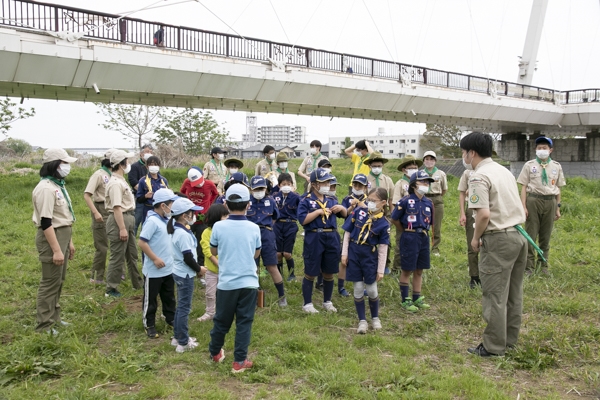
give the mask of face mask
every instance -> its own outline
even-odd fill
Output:
[[[418,186],[417,189],[418,192],[423,195],[427,194],[429,191],[429,187],[427,186]]]
[[[549,150],[536,150],[536,155],[539,159],[544,160],[545,160],[549,157],[550,153]]]
[[[310,148],[310,153],[313,155],[317,154],[317,148],[313,147]]]
[[[373,167],[371,170],[371,171],[374,175],[378,175],[381,174],[382,170],[382,167]]]
[[[265,192],[264,190],[262,191],[253,192],[253,197],[258,200],[260,200],[264,198],[265,196]]]
[[[131,169],[131,165],[129,164],[127,164],[127,165],[123,172],[125,173],[123,174],[127,174],[129,173]]]
[[[406,171],[406,175],[410,178],[412,175],[418,171],[418,169],[407,169]]]
[[[58,170],[57,170],[59,174],[62,178],[66,177],[70,172],[71,168],[71,165],[69,164],[60,164]]]
[[[219,153],[217,158],[219,159],[217,160],[222,160],[224,159],[224,155],[225,154]]]
[[[231,174],[233,174],[238,172],[239,171],[238,168],[229,168],[230,175]]]
[[[153,156],[152,155],[151,153],[145,153],[143,156],[144,161],[147,161],[149,157]]]
[[[149,174],[158,174],[160,167],[158,166],[152,166],[148,167]]]
[[[271,160],[275,159],[276,156],[275,153],[273,153],[269,155],[268,158],[272,159]]]
[[[330,190],[328,194],[331,196],[336,196],[336,190]]]
[[[362,196],[364,194],[364,190],[357,190],[353,188],[352,191],[353,194],[357,196]]]
[[[327,173],[331,173],[331,168],[323,168]]]
[[[377,210],[378,210],[377,203],[372,201],[371,201],[367,203],[367,207],[369,212],[373,212]]]
[[[464,165],[465,169],[469,170],[473,170],[472,163],[472,159],[470,163],[466,163],[466,162],[463,158],[462,163],[463,161],[463,167]],[[468,153],[467,154],[468,156]]]
[[[427,160],[423,162],[425,163],[424,164],[426,168],[430,169],[434,167],[435,165],[435,161],[431,160]]]
[[[292,191],[292,187],[290,186],[283,186],[280,188],[283,193],[287,193],[286,194],[291,192]]]
[[[329,192],[329,187],[327,186],[323,187],[319,187],[318,192],[323,195],[327,195],[331,192]]]
[[[279,163],[279,168],[282,169],[282,170],[287,168],[288,164],[287,162],[283,162]]]
[[[171,209],[169,208],[168,210],[164,212],[164,217],[167,218],[171,218],[172,214],[171,213]]]
[[[187,224],[190,225],[190,226],[194,224],[196,220],[196,216],[194,215],[193,215],[189,218],[185,218]]]

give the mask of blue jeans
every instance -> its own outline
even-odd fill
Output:
[[[192,299],[194,288],[194,276],[183,278],[173,273],[173,277],[177,288],[177,303],[174,320],[174,336],[180,345],[185,346],[188,342],[189,338],[188,325],[188,321],[192,303]]]
[[[136,201],[135,216],[134,235],[137,236],[137,235],[138,228],[142,222],[144,218],[144,204],[142,203],[137,203]]]

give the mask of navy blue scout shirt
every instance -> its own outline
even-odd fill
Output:
[[[293,192],[288,193],[287,195],[282,192],[275,192],[272,196],[275,201],[280,214],[279,219],[285,219],[294,220],[294,221],[298,219],[298,206],[300,201],[300,197],[297,193]]]
[[[308,214],[322,208],[330,208],[338,204],[337,199],[330,196],[324,196],[324,199],[322,203],[313,193],[311,193],[301,199],[298,208],[298,221],[302,224]],[[337,224],[336,215],[331,214],[328,219],[324,216],[317,216],[313,221],[308,224],[304,225],[304,229],[308,231],[316,229],[330,229],[337,230]]]
[[[389,223],[381,211],[374,215],[369,213],[366,208],[359,207],[355,209],[349,218],[348,217],[341,228],[350,233],[350,237],[351,241],[362,244],[373,246],[380,244],[389,244]]]
[[[145,196],[149,191],[149,183],[153,193],[162,188],[168,188],[168,180],[158,173],[156,179],[152,178],[149,174],[144,176],[139,180],[137,192],[136,197],[139,202],[143,203],[147,206],[152,207],[153,203],[153,199],[151,198],[146,199]]]
[[[273,220],[279,218],[279,211],[274,199],[270,196],[266,196],[260,200],[255,199],[251,194],[250,201],[250,207],[247,211],[246,216],[248,220],[260,226],[265,226],[272,227]]]
[[[366,194],[360,195],[362,196],[357,196],[353,194],[350,195],[345,197],[342,201],[342,206],[343,206],[347,209],[351,206],[350,201],[351,200],[353,199],[358,201],[359,202],[363,202],[366,200],[367,196]]]
[[[419,228],[429,230],[430,226],[433,225],[433,202],[425,196],[420,200],[416,194],[409,194],[398,201],[392,213],[391,217],[392,219],[400,222],[404,229],[415,229]]]
[[[215,200],[213,204],[221,204],[226,205],[226,199],[225,195],[219,195]]]

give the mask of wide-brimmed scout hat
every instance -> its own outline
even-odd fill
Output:
[[[277,163],[282,162],[289,161],[289,159],[288,155],[284,152],[279,152],[276,157],[276,161]]]
[[[373,162],[378,161],[383,163],[384,164],[388,162],[389,160],[383,157],[381,153],[377,151],[374,151],[369,157],[368,159],[364,161],[365,166],[366,165],[370,165]]]
[[[423,161],[415,158],[415,157],[411,155],[408,155],[403,158],[397,168],[399,172],[400,171],[408,165],[412,164],[416,164],[418,166],[416,167],[421,167],[423,165]]]
[[[224,164],[226,168],[230,168],[231,164],[235,163],[236,164],[240,167],[237,168],[243,168],[244,164],[243,163],[240,159],[234,158],[233,157],[224,161]]]

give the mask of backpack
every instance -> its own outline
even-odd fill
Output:
[[[153,44],[156,45],[158,44],[158,31],[156,31],[153,36]]]

